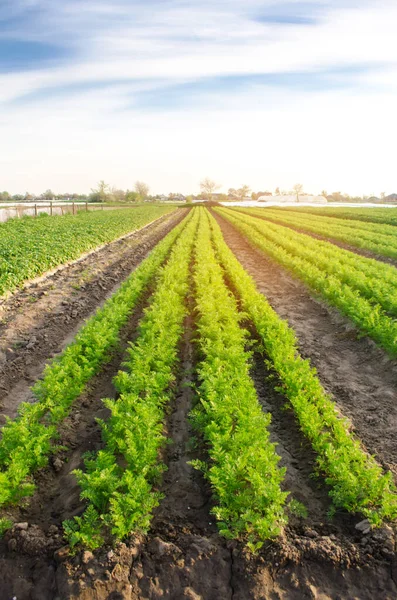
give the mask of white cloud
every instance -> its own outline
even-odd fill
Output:
[[[251,17],[275,2],[254,0],[247,2],[205,0],[191,9],[191,3],[175,1],[156,4],[123,2],[41,2],[41,17],[19,31],[19,35],[37,39],[68,41],[74,51],[64,64],[17,73],[0,73],[0,138],[7,141],[0,151],[1,187],[14,191],[39,191],[45,188],[87,190],[101,177],[122,187],[131,186],[136,178],[147,179],[156,191],[189,191],[197,189],[199,178],[208,174],[223,183],[226,189],[247,182],[254,188],[290,187],[301,179],[307,190],[336,189],[365,193],[397,190],[393,177],[393,141],[397,132],[394,115],[397,91],[397,54],[393,26],[397,18],[396,3],[381,0],[367,3],[325,2],[316,26],[260,24]],[[192,109],[189,97],[185,97],[185,109],[144,110],[136,101],[138,93],[149,89],[161,99],[164,86],[216,76],[289,73],[334,70],[328,81],[343,82],[345,89],[304,90],[295,86],[284,87],[247,84],[234,94],[221,88],[211,93],[201,92]],[[88,91],[72,89],[57,96],[46,90],[107,82],[109,86]],[[376,69],[354,73],[342,75],[338,70],[355,65]],[[22,101],[25,95],[40,92],[39,97]],[[17,9],[27,5],[20,2],[13,6]]]

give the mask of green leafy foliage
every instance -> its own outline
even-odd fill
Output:
[[[397,321],[387,314],[382,305],[395,312],[396,301],[393,286],[385,280],[385,293],[383,299],[381,294],[382,276],[386,269],[391,278],[395,278],[392,268],[337,248],[331,244],[314,240],[306,235],[297,233],[285,227],[264,221],[248,215],[225,209],[216,209],[246,235],[252,243],[305,282],[315,294],[321,296],[331,305],[336,307],[355,324],[362,333],[371,337],[392,356],[397,356]],[[365,265],[371,275],[367,277],[361,272]],[[346,260],[347,266],[343,267],[343,260]],[[352,258],[355,262],[356,270],[352,263]],[[378,272],[375,276],[375,265]]]
[[[38,218],[26,217],[19,219],[12,219],[0,225],[0,296],[19,287],[27,280],[38,276],[50,269],[77,258],[86,252],[141,227],[171,211],[175,208],[165,207],[144,206],[130,209],[88,212],[80,212],[76,215],[54,216],[50,218]]]
[[[175,245],[165,266],[158,271],[156,288],[149,306],[139,326],[139,333],[136,342],[130,346],[125,364],[126,371],[120,371],[114,380],[120,396],[117,400],[103,400],[111,414],[107,421],[100,421],[105,447],[94,456],[90,455],[85,462],[85,471],[74,471],[81,489],[81,498],[89,502],[83,515],[65,523],[65,533],[71,545],[81,544],[93,549],[101,545],[109,532],[119,540],[136,531],[146,531],[150,524],[152,510],[159,504],[161,496],[154,488],[165,467],[159,460],[159,451],[166,441],[163,431],[163,424],[165,407],[172,394],[172,385],[175,379],[174,372],[178,357],[178,347],[187,311],[185,300],[189,289],[189,269],[195,232],[199,216],[195,211],[191,219],[183,230]]]
[[[300,207],[292,210],[303,214],[306,213],[310,214],[335,217],[344,220],[361,221],[365,222],[386,224],[396,226],[397,224],[397,211],[389,208],[380,208],[370,207],[372,208],[350,207],[337,207],[328,205],[327,207]],[[278,209],[283,212],[291,210],[290,208],[284,207]]]
[[[285,321],[279,318],[262,294],[258,292],[252,279],[243,268],[225,243],[217,223],[211,218],[214,242],[223,267],[241,302],[242,308],[248,315],[254,324],[269,358],[283,385],[282,391],[291,403],[302,431],[310,442],[317,455],[318,471],[323,473],[330,488],[330,495],[335,506],[353,513],[359,512],[366,516],[374,525],[379,524],[385,519],[397,519],[397,493],[391,472],[384,473],[374,458],[366,453],[355,436],[349,432],[349,423],[339,414],[335,405],[324,391],[315,371],[307,360],[303,360],[299,354],[296,336]],[[251,241],[261,247],[257,231],[244,225],[241,229]],[[221,211],[222,215],[229,217],[229,212]]]
[[[245,209],[244,212],[265,218],[275,222],[288,225],[332,239],[339,240],[347,243],[353,246],[369,250],[377,254],[393,258],[397,258],[397,230],[395,226],[390,225],[356,221],[357,220],[343,220],[329,216],[319,215],[308,215],[302,214],[298,211],[285,211],[266,209]]]
[[[42,378],[33,388],[37,402],[33,404],[20,404],[17,419],[8,419],[3,428],[0,443],[0,506],[9,503],[17,503],[20,499],[33,493],[35,488],[32,482],[27,479],[34,471],[47,464],[49,454],[57,449],[51,444],[57,435],[57,426],[69,413],[74,402],[83,391],[90,380],[110,358],[112,350],[118,342],[120,331],[148,285],[166,258],[179,235],[191,217],[189,216],[160,242],[152,252],[104,305],[81,329],[74,340],[59,357],[46,367]]]
[[[206,441],[211,462],[208,466],[199,461],[192,463],[198,468],[202,469],[211,484],[216,503],[213,512],[217,519],[220,532],[225,538],[242,538],[253,552],[259,549],[265,540],[277,536],[286,521],[284,506],[287,495],[280,487],[286,470],[278,467],[279,458],[269,438],[268,426],[271,418],[269,414],[264,414],[258,402],[254,385],[249,374],[249,363],[250,353],[245,350],[248,333],[239,326],[243,315],[238,313],[236,302],[224,283],[222,270],[216,259],[210,241],[210,231],[207,219],[200,227],[196,245],[196,259],[194,271],[196,309],[197,313],[198,343],[202,358],[198,368],[200,402],[192,413],[193,424]]]

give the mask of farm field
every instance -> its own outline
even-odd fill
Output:
[[[160,207],[147,206],[130,209],[107,212],[80,212],[76,215],[53,216],[42,215],[35,219],[30,217],[12,219],[0,225],[0,298],[8,292],[12,292],[25,282],[67,262],[78,258],[84,253],[99,247],[133,231],[151,222],[174,209],[170,207]]]
[[[342,219],[348,219],[393,225],[397,225],[397,212],[394,207],[388,208],[365,208],[335,207],[329,206],[326,208],[314,207],[301,207],[293,208],[279,207],[278,210],[287,212],[291,210],[301,213],[305,213],[332,217],[336,217]]]
[[[271,599],[328,598],[392,599],[397,596],[396,532],[397,512],[397,389],[396,268],[237,210],[199,207],[169,211],[145,229],[109,246],[5,301],[0,332],[1,367],[0,492],[0,588],[5,597],[37,600],[197,598]]]
[[[392,225],[375,223],[351,219],[341,219],[324,215],[302,214],[298,211],[284,211],[268,209],[242,209],[240,211],[301,231],[317,235],[324,239],[343,242],[355,248],[367,251],[378,257],[397,258],[397,228]]]

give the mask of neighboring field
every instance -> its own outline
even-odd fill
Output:
[[[269,301],[257,281],[236,256],[235,248],[247,239],[259,252],[248,246],[249,262],[260,271],[260,258],[266,254],[283,266],[283,279],[296,274],[318,295],[347,316],[360,332],[372,337],[391,355],[397,354],[396,298],[397,270],[276,224],[231,209],[195,207],[166,235],[95,314],[85,323],[64,350],[49,363],[33,387],[33,396],[19,406],[17,418],[7,419],[0,431],[0,582],[4,596],[28,600],[64,598],[72,600],[185,598],[259,600],[305,596],[326,598],[345,597],[392,599],[397,587],[393,577],[397,512],[397,445],[392,434],[387,451],[380,452],[368,432],[374,420],[362,427],[359,405],[373,398],[368,390],[377,378],[374,357],[397,371],[395,363],[370,341],[351,336],[349,358],[364,345],[369,365],[362,364],[360,376],[367,391],[350,400],[349,369],[332,387],[312,365],[318,356],[304,346],[304,340],[272,306],[278,291],[270,285]],[[397,416],[393,401],[383,412],[385,439]],[[397,376],[384,381],[382,403],[397,391]],[[335,315],[316,303],[331,328]]]
[[[42,274],[46,271],[79,257],[84,253],[131,232],[172,211],[176,208],[144,206],[136,208],[111,211],[82,212],[77,215],[53,216],[41,216],[35,219],[28,217],[20,219],[13,219],[0,225],[0,297],[7,292],[12,292],[26,281]]]
[[[337,308],[352,321],[362,332],[371,337],[393,356],[397,356],[397,324],[395,318],[397,311],[395,291],[396,279],[396,269],[373,260],[364,258],[330,244],[313,239],[309,236],[295,232],[290,229],[235,210],[217,209],[217,212],[228,219],[249,238],[251,242],[304,281],[316,295],[322,296],[329,304]]]
[[[254,209],[235,209],[244,213],[252,215],[319,235],[327,239],[338,240],[361,249],[368,250],[376,254],[394,259],[397,258],[397,228],[391,225],[379,224],[350,220],[343,220],[333,217],[302,214],[296,211],[284,211],[268,209]]]
[[[332,207],[332,205],[326,208],[318,207],[301,207],[293,208],[287,207],[283,208],[281,207],[276,210],[287,211],[291,210],[295,212],[334,217],[341,219],[365,221],[393,225],[397,225],[397,207],[387,208],[366,208]]]

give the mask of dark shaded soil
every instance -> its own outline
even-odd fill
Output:
[[[15,417],[19,402],[32,400],[30,387],[41,375],[47,361],[65,348],[89,316],[94,313],[146,256],[153,247],[186,215],[186,211],[181,209],[175,213],[162,217],[154,223],[118,241],[112,243],[100,250],[50,276],[46,279],[19,292],[1,304],[0,343],[0,425],[4,422],[5,416]]]

